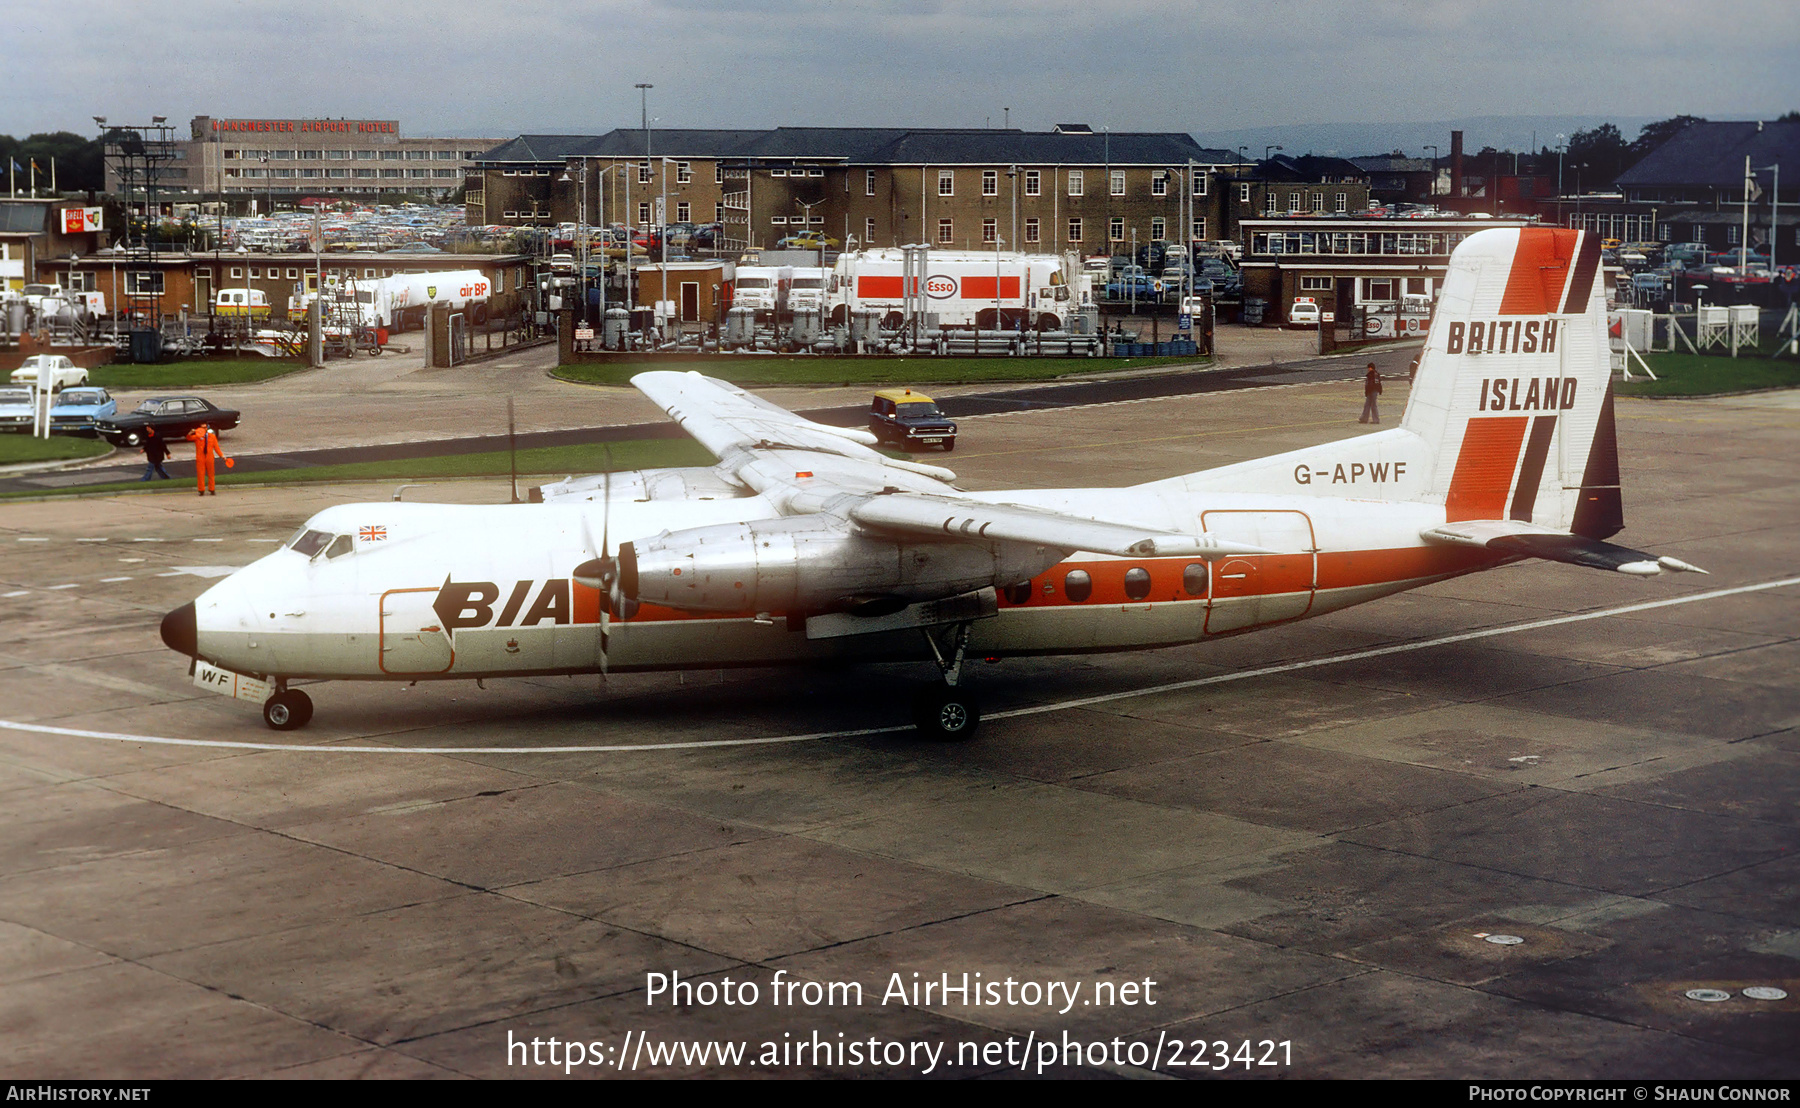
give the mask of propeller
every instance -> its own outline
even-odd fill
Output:
[[[588,515],[584,512],[582,516],[583,538],[588,549],[596,551],[597,555],[576,567],[573,576],[578,584],[595,589],[603,595],[599,613],[600,643],[600,665],[603,678],[608,674],[608,654],[610,646],[610,618],[621,602],[618,589],[619,574],[617,560],[611,556],[610,537],[610,482],[613,462],[609,445],[605,445],[605,468],[603,472],[603,524],[601,540],[597,548],[594,544]]]

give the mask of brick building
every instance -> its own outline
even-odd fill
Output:
[[[1184,220],[1193,239],[1223,238],[1225,181],[1241,168],[1232,152],[1201,148],[1181,133],[1106,133],[1067,123],[1045,133],[1008,129],[786,128],[761,131],[614,131],[602,136],[522,136],[483,154],[465,193],[470,224],[557,224],[581,218],[582,167],[586,165],[586,219],[591,224],[721,223],[728,248],[767,247],[797,231],[811,230],[863,246],[890,246],[913,242],[978,249],[1001,240],[1026,250],[1110,253],[1133,241],[1180,241]]]
[[[1370,197],[1369,174],[1347,159],[1311,156],[1293,157],[1279,155],[1261,162],[1230,184],[1232,193],[1225,207],[1231,225],[1226,236],[1242,241],[1241,225],[1245,220],[1297,216],[1355,216],[1368,210]]]

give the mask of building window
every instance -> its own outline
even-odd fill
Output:
[[[1739,226],[1735,224],[1727,225],[1726,232],[1726,243],[1729,245],[1736,245],[1740,243],[1741,239],[1741,230]]]
[[[406,160],[428,160],[430,156],[430,152],[426,150],[414,149],[405,151],[405,156]]]
[[[1025,196],[1039,196],[1041,189],[1041,173],[1036,170],[1027,170],[1024,175]]]
[[[1191,196],[1208,196],[1209,180],[1208,173],[1196,169],[1191,172]]]
[[[867,245],[873,242],[876,232],[876,220],[872,217],[865,218],[864,237],[864,244]]]
[[[1265,194],[1265,212],[1271,215],[1275,214],[1278,210],[1278,196],[1271,190]]]
[[[376,160],[377,156],[377,151],[373,150],[356,150],[354,153],[354,160]]]
[[[692,179],[691,167],[689,162],[685,161],[678,161],[676,164],[676,177],[677,183],[689,183]]]
[[[332,168],[325,171],[328,178],[347,178],[351,172],[347,169]]]
[[[984,170],[982,174],[982,186],[981,191],[983,196],[996,196],[998,191],[997,186],[997,170]]]
[[[407,170],[407,174],[409,178],[424,178],[428,176],[430,172],[428,169],[416,168]]]
[[[259,267],[253,267],[249,269],[249,279],[256,280],[261,278],[261,271]]]
[[[787,177],[787,169],[770,169],[770,177]]]
[[[715,162],[714,173],[715,184],[722,184],[724,180],[724,170],[722,162]]]
[[[221,151],[222,158],[226,160],[236,160],[239,156],[239,150],[227,148]]]
[[[1150,225],[1152,241],[1160,241],[1164,239],[1166,234],[1166,224],[1164,218],[1153,218]]]
[[[321,160],[322,151],[315,149],[303,149],[296,151],[297,156],[297,160]]]
[[[1324,204],[1324,195],[1321,193],[1312,193],[1310,196],[1310,206],[1312,211],[1317,212],[1323,212]]]
[[[245,270],[241,267],[231,267],[230,274],[231,279],[238,280],[243,279]]]
[[[165,292],[164,273],[160,270],[151,271],[134,270],[126,272],[126,291],[131,294],[160,295]]]
[[[1348,209],[1348,197],[1346,192],[1338,192],[1335,197],[1335,211],[1339,213],[1346,213]]]
[[[1111,240],[1115,242],[1123,241],[1125,236],[1124,217],[1114,217],[1110,220],[1109,229],[1109,236]]]
[[[938,224],[938,230],[937,241],[941,243],[950,243],[954,241],[953,221],[949,219],[939,219]]]
[[[1704,243],[1706,240],[1705,225],[1701,224],[1694,224],[1691,228],[1691,241],[1695,243]]]
[[[1084,195],[1084,172],[1079,170],[1074,170],[1069,173],[1067,194],[1071,197],[1080,197]]]
[[[1430,278],[1404,278],[1404,294],[1409,297],[1429,297]]]
[[[1302,194],[1298,192],[1289,193],[1288,200],[1288,212],[1293,213],[1301,211],[1302,205]]]
[[[984,218],[982,230],[982,241],[985,243],[995,243],[997,239],[997,221],[993,218]]]
[[[1238,185],[1239,191],[1239,201],[1242,203],[1248,203],[1251,199],[1251,185],[1246,183]]]
[[[349,150],[336,149],[334,150],[326,150],[325,155],[327,160],[349,160],[351,153]]]
[[[938,196],[950,196],[954,194],[954,176],[953,171],[941,170],[938,176]]]
[[[319,174],[319,170],[312,168],[304,168],[299,171],[299,176],[303,178],[316,178]]]
[[[396,161],[403,160],[403,153],[398,150],[384,150],[380,152],[380,160],[392,160]]]
[[[286,274],[287,279],[292,280],[299,278],[299,268],[291,267],[287,269]]]
[[[690,222],[690,216],[691,208],[689,202],[678,202],[676,206],[676,221],[683,223]]]
[[[1333,286],[1333,279],[1329,277],[1300,277],[1300,287],[1302,291],[1330,291]]]
[[[1365,290],[1364,301],[1388,302],[1394,300],[1393,283],[1391,279],[1365,279],[1364,284]]]
[[[1122,196],[1126,195],[1125,180],[1125,170],[1112,170],[1110,178],[1110,191],[1112,196]]]
[[[1167,195],[1169,171],[1158,171],[1151,176],[1151,192],[1154,197],[1162,197]]]
[[[865,172],[865,196],[876,196],[876,171],[868,168]]]
[[[372,178],[376,176],[376,170],[372,168],[362,168],[358,167],[353,172],[355,177],[360,178]]]
[[[783,216],[773,216],[770,221],[772,225],[781,226],[785,226],[787,222],[787,217]]]
[[[1082,218],[1071,218],[1068,220],[1067,233],[1067,238],[1070,243],[1080,243],[1082,240]]]
[[[1028,244],[1035,244],[1040,242],[1040,231],[1038,218],[1030,217],[1025,220],[1024,229],[1024,242]]]
[[[404,170],[397,168],[392,169],[382,168],[379,175],[383,178],[402,178]],[[284,171],[274,171],[278,173]]]
[[[645,226],[649,225],[651,220],[651,205],[647,202],[643,202],[638,205],[637,219],[638,224]]]
[[[652,178],[652,168],[650,163],[646,161],[638,163],[638,183],[643,184],[651,183]]]
[[[1193,220],[1191,228],[1191,238],[1195,241],[1206,241],[1206,222],[1205,217],[1200,217]]]

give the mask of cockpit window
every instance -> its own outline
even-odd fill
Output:
[[[316,556],[332,539],[331,533],[303,528],[289,541],[288,546],[308,558]]]
[[[334,559],[352,551],[353,546],[352,537],[346,534],[337,536],[332,542],[326,553],[326,559]]]

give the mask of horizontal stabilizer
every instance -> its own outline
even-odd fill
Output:
[[[1500,520],[1460,521],[1424,531],[1421,536],[1428,542],[1480,547],[1502,554],[1530,557],[1639,576],[1656,575],[1664,569],[1679,572],[1708,572],[1686,562],[1669,556],[1660,556],[1571,533],[1554,531],[1522,521]]]
[[[1236,554],[1276,553],[1260,547],[1222,541],[1211,535],[1199,537],[1125,524],[1088,519],[1040,508],[911,494],[892,494],[869,497],[848,510],[851,518],[862,525],[926,538],[1024,542],[1058,549],[1113,554],[1126,557],[1195,556],[1210,558]]]

